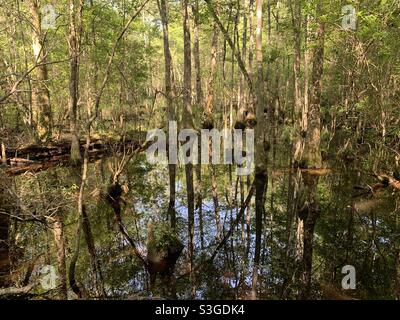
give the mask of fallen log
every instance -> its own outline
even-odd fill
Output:
[[[22,297],[28,295],[30,291],[34,288],[35,284],[34,283],[21,288],[14,287],[4,288],[0,289],[0,295],[1,299],[13,298],[14,299],[17,297]]]
[[[8,148],[6,152],[7,154],[7,164],[5,165],[5,174],[13,176],[20,175],[26,172],[36,172],[46,170],[52,167],[61,166],[68,166],[70,163],[70,155],[71,141],[59,141],[48,145],[38,145],[34,144],[18,148]],[[122,141],[97,139],[92,141],[89,147],[89,160],[92,162],[97,160],[104,156],[120,153],[129,150],[142,149],[138,151],[144,150],[144,146],[140,141],[128,140]],[[80,144],[82,154],[85,146],[85,141],[81,139]]]
[[[59,141],[48,145],[41,145],[33,144],[26,146],[18,148],[8,148],[6,152],[8,158],[22,158],[33,161],[38,160],[43,160],[48,159],[55,156],[60,155],[69,154],[71,146],[71,141]],[[97,143],[97,148],[102,148],[103,144],[100,139],[90,145],[91,150]],[[85,141],[81,140],[80,142],[81,152],[84,148]]]

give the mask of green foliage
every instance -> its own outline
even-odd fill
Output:
[[[150,232],[148,246],[149,254],[156,254],[164,250],[172,248],[181,248],[182,244],[179,238],[175,232],[171,227],[169,223],[163,222],[156,222],[153,226]]]
[[[315,225],[313,248],[312,298],[322,298],[325,283],[340,289],[341,267],[346,264],[355,265],[357,272],[357,290],[350,295],[359,299],[394,299],[398,290],[399,263],[396,259],[400,245],[398,213],[399,196],[397,188],[388,187],[373,193],[369,190],[377,183],[372,172],[389,174],[399,169],[400,117],[399,3],[395,0],[373,1],[346,1],[357,8],[357,30],[344,30],[340,27],[343,1],[264,1],[262,87],[266,98],[265,109],[274,110],[274,117],[266,116],[265,133],[272,143],[268,158],[268,185],[262,224],[262,244],[258,290],[259,298],[296,299],[302,289],[299,261],[295,261],[292,245],[296,241],[298,205],[306,203],[308,194],[303,181],[289,165],[293,161],[292,144],[304,129],[297,125],[301,116],[308,118],[310,111],[303,108],[313,80],[314,33],[320,21],[325,22],[325,39],[321,104],[319,109],[321,149],[328,159],[323,165],[332,169],[328,174],[320,173],[317,190],[320,213]],[[103,81],[112,49],[125,24],[142,2],[134,1],[84,1],[79,56],[79,88],[78,123],[80,139],[87,135],[104,140],[139,139],[135,134],[154,128],[165,128],[167,117],[164,76],[163,35],[156,1],[151,1],[127,30],[117,47],[100,103],[100,112],[89,133],[87,129],[88,113],[93,112],[93,101]],[[196,208],[195,235],[195,262],[200,271],[196,275],[197,297],[214,299],[247,298],[251,290],[251,275],[253,266],[255,225],[253,201],[213,263],[206,262],[218,243],[216,236],[216,217],[218,213],[225,235],[231,228],[254,177],[239,179],[235,174],[235,167],[216,165],[214,188],[210,166],[202,166],[201,180],[195,179],[195,185],[202,187],[202,211]],[[52,220],[57,214],[63,217],[67,267],[77,249],[76,242],[78,221],[77,198],[81,183],[82,168],[57,168],[38,173],[16,176],[9,195],[17,198],[9,234],[12,253],[23,255],[12,264],[15,285],[20,286],[31,261],[40,255],[36,268],[45,264],[57,265],[57,250],[52,232]],[[149,165],[143,153],[132,158],[118,178],[127,191],[121,198],[121,218],[126,229],[141,251],[147,244],[149,255],[168,255],[168,248],[180,248],[187,242],[188,230],[186,177],[183,166],[177,166],[176,193],[177,230],[173,231],[168,222],[169,178],[167,165]],[[104,285],[109,297],[122,298],[136,292],[146,292],[148,279],[142,264],[131,251],[131,246],[119,232],[114,211],[102,196],[112,177],[107,167],[120,162],[123,156],[118,147],[109,144],[110,155],[90,164],[83,197],[104,279]],[[214,21],[204,1],[199,1],[201,81],[204,97],[209,93],[210,83],[214,81],[213,118],[216,128],[231,127],[241,106],[251,107],[251,94],[228,42],[220,32],[215,78],[210,80],[210,52]],[[7,94],[19,77],[35,64],[33,52],[31,15],[26,1],[19,1],[19,12],[15,1],[0,6],[0,98]],[[49,89],[54,123],[59,138],[69,139],[70,68],[68,42],[69,24],[68,1],[53,2],[57,12],[62,13],[57,20],[57,28],[46,33],[48,79],[43,80]],[[36,81],[32,72],[21,82],[16,93],[0,104],[0,139],[9,150],[28,143],[35,128],[30,122],[33,88]],[[258,86],[256,51],[250,44],[250,18],[255,36],[256,16],[251,17],[244,1],[214,0],[214,4],[220,19],[241,55],[254,87]],[[172,101],[177,120],[181,119],[182,111],[184,46],[181,2],[168,0],[169,34],[173,76]],[[90,292],[94,292],[95,277],[86,239],[82,236],[76,272],[78,282]],[[180,298],[188,297],[193,285],[187,273],[187,262],[184,258],[178,262],[177,292]],[[196,128],[200,127],[204,104],[195,104],[195,82],[197,71],[192,60],[192,109]],[[296,31],[300,39],[300,69],[296,80],[294,72],[295,53],[294,38]],[[301,5],[301,29],[294,29],[291,10],[296,3]],[[295,109],[294,79],[300,84],[301,111]],[[299,160],[300,167],[315,166],[315,157]],[[204,247],[200,245],[200,221],[203,225]],[[193,43],[193,15],[191,11],[191,33]],[[152,229],[148,232],[149,221],[154,221]],[[307,55],[310,59],[307,70],[305,63]]]

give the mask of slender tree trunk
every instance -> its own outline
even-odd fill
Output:
[[[203,95],[202,82],[201,71],[200,48],[199,30],[200,26],[199,5],[199,1],[195,0],[192,5],[192,9],[194,18],[194,43],[193,52],[196,74],[196,100],[197,108],[202,108],[204,99]],[[204,235],[203,224],[202,197],[202,169],[201,162],[200,160],[196,167],[196,178],[197,182],[196,187],[196,207],[198,211],[199,220],[200,236],[200,242],[201,250],[204,250]],[[201,155],[201,143],[199,143],[199,149],[198,154]]]
[[[158,0],[158,6],[162,22],[163,30],[164,55],[165,63],[165,90],[167,106],[168,120],[168,127],[169,129],[170,122],[175,120],[175,113],[172,101],[172,88],[173,84],[172,77],[172,59],[170,50],[169,37],[169,27],[168,8],[165,0]],[[176,227],[176,213],[175,209],[176,195],[176,164],[169,164],[169,196],[168,215],[173,229],[177,228]]]
[[[199,163],[196,167],[197,191],[196,189],[196,193],[197,195],[196,202],[196,207],[198,211],[199,224],[200,242],[200,248],[202,252],[203,252],[205,248],[204,235],[203,211],[203,198],[202,177],[202,170],[201,161],[199,161]],[[201,144],[199,144],[199,155],[201,155]]]
[[[304,25],[305,25],[305,41],[304,64],[304,99],[302,104],[301,121],[300,127],[297,130],[301,130],[300,135],[297,139],[296,143],[299,143],[299,150],[294,149],[292,165],[295,166],[296,162],[303,157],[308,124],[309,96],[309,73],[311,54],[310,50],[311,46],[311,33],[310,29],[311,25],[311,15],[307,14]],[[300,262],[301,266],[302,264],[304,247],[304,220],[299,218],[299,210],[304,210],[304,203],[299,202],[304,200],[299,199],[300,195],[305,192],[301,171],[294,168],[293,179],[293,215],[292,217],[294,232],[293,242],[289,242],[289,246],[293,243],[294,256],[295,262]],[[295,39],[295,59],[297,59],[298,51],[298,39]],[[298,17],[300,8],[296,8],[294,14]],[[296,60],[294,68],[297,69],[298,62]],[[294,22],[298,26],[301,22],[296,21],[296,18]],[[299,270],[301,276],[302,267]],[[305,164],[299,163],[302,167]],[[299,274],[296,269],[297,277]],[[300,20],[301,18],[301,10],[300,12]]]
[[[219,34],[219,30],[218,25],[214,23],[213,35],[212,39],[211,50],[210,67],[210,71],[208,83],[208,90],[204,106],[202,126],[205,129],[210,129],[214,128],[214,122],[215,120],[213,115],[214,105],[214,91],[215,79],[217,60],[217,55]],[[218,193],[218,189],[216,177],[216,169],[214,165],[210,163],[211,187],[214,209],[215,219],[217,231],[217,239],[222,239],[222,227],[220,217],[220,210]],[[210,140],[209,145],[209,153],[210,161],[211,162],[212,144]]]
[[[214,7],[211,0],[204,0],[207,4],[208,9],[213,17],[215,22],[218,26],[224,37],[226,42],[227,42],[233,52],[236,59],[239,67],[248,86],[251,95],[251,99],[253,103],[249,109],[249,113],[247,117],[247,122],[250,127],[254,127],[255,123],[254,109],[253,108],[256,104],[256,98],[252,80],[250,76],[243,60],[240,54],[234,44],[228,32],[222,23],[218,16],[217,12]]]
[[[302,139],[302,132],[304,128],[302,126],[302,121],[303,117],[302,112],[303,108],[302,108],[301,85],[300,77],[301,69],[301,1],[294,1],[290,0],[290,5],[292,20],[292,25],[294,37],[294,50],[295,54],[293,66],[294,88],[294,111],[292,117],[293,123],[295,127],[296,135],[295,140],[293,146],[293,162],[296,163],[300,160],[302,153],[303,146]]]
[[[193,29],[194,39],[193,52],[194,62],[196,73],[196,102],[199,107],[202,105],[203,97],[203,93],[201,77],[201,71],[200,48],[200,41],[199,37],[200,27],[199,4],[199,0],[195,0],[192,6],[193,15],[194,19],[194,31]]]
[[[250,0],[249,7],[249,46],[248,63],[249,67],[248,70],[250,78],[252,78],[254,73],[253,68],[254,70],[254,56],[253,52],[254,48],[254,0]]]
[[[1,162],[3,165],[7,165],[7,160],[6,147],[3,141],[1,143]]]
[[[32,92],[32,109],[34,121],[36,124],[37,138],[41,141],[48,141],[51,139],[52,131],[52,114],[50,100],[50,93],[46,83],[48,80],[48,74],[46,60],[47,53],[45,47],[45,39],[42,31],[39,5],[37,0],[28,0],[29,7],[32,20],[32,44],[35,61],[40,65],[35,68],[33,73]]]
[[[65,241],[64,236],[64,232],[63,219],[61,215],[57,214],[54,221],[53,226],[53,230],[56,248],[57,254],[58,269],[59,281],[59,298],[62,300],[68,300],[67,289],[66,264]]]
[[[86,138],[86,141],[82,166],[82,172],[79,191],[78,194],[78,219],[81,224],[88,250],[95,280],[95,286],[97,293],[97,297],[105,297],[106,295],[103,282],[103,277],[100,262],[97,257],[93,235],[91,229],[90,221],[88,215],[86,211],[86,207],[84,203],[84,196],[85,188],[87,183],[88,175],[89,157],[90,135],[90,131],[89,131]],[[79,254],[79,248],[77,248],[77,253],[75,254]],[[79,229],[79,235],[82,230]],[[72,263],[76,263],[76,261],[72,261]],[[89,115],[89,109],[88,110],[88,117]]]
[[[77,20],[81,21],[82,5],[76,5],[76,0],[69,0],[69,28],[68,43],[69,47],[70,69],[69,92],[70,90],[69,105],[69,117],[71,141],[71,154],[70,158],[72,163],[77,164],[82,160],[80,149],[77,119],[77,114],[79,94],[79,43],[78,38],[82,35],[78,35]]]
[[[394,259],[395,281],[394,293],[396,297],[397,300],[400,300],[400,249],[399,242],[397,242],[395,246],[393,251]],[[400,217],[396,216],[395,225],[395,231],[398,235],[399,231]],[[349,247],[350,247],[353,241],[352,240],[352,233],[350,233],[349,236]],[[399,202],[400,201],[396,200],[396,208],[398,211],[399,207]],[[352,223],[353,225],[353,220],[351,218],[351,225],[349,221],[349,230]]]
[[[75,274],[76,274],[76,265],[78,261],[80,251],[80,247],[82,228],[82,221],[83,220],[79,219],[76,236],[75,241],[75,251],[71,259],[71,261],[68,270],[68,278],[70,286],[73,292],[77,295],[78,299],[80,299],[84,298],[85,294],[84,290],[78,285]]]
[[[219,29],[217,23],[214,23],[213,34],[211,48],[210,69],[210,73],[208,81],[207,94],[205,101],[203,114],[202,127],[205,129],[212,129],[214,126],[213,112],[214,108],[214,89],[216,69],[217,59],[218,42],[219,36]]]
[[[234,50],[231,50],[231,72],[230,89],[232,93],[229,98],[229,127],[231,130],[234,126],[233,121],[233,116],[234,104],[235,102],[239,108],[240,99],[234,101],[239,97],[234,95],[236,85],[235,82],[235,54]],[[233,44],[236,49],[240,52],[239,38],[238,29],[240,9],[240,4],[239,0],[237,0],[236,7],[236,13],[234,17],[233,34]],[[245,58],[241,54],[241,58],[245,61]],[[236,114],[240,111],[236,107]],[[224,127],[227,128],[228,124]],[[232,184],[230,187],[232,188]],[[239,93],[239,87],[238,90]]]
[[[238,100],[239,105],[238,108],[237,123],[234,127],[238,129],[244,127],[244,123],[246,115],[248,109],[247,102],[247,98],[244,91],[244,83],[243,74],[239,71],[239,77]],[[249,4],[249,0],[244,0],[244,6],[243,23],[242,46],[242,57],[245,62],[247,58],[247,43],[248,29],[247,31],[248,25],[248,14],[250,13]]]
[[[88,100],[87,104],[88,104],[90,110],[94,109],[94,106],[96,98],[96,94],[98,91],[99,67],[99,62],[95,59],[90,61],[90,65],[89,66],[91,77],[89,77],[87,81],[88,91]],[[90,44],[92,48],[97,48],[96,25],[96,19],[94,15],[91,20],[90,35]],[[93,0],[90,0],[90,9],[94,11],[94,4]],[[88,110],[88,116],[91,116],[91,112]],[[101,120],[101,111],[98,115]]]
[[[310,89],[310,103],[308,115],[307,134],[304,155],[304,159],[307,167],[316,168],[320,168],[322,164],[320,141],[320,110],[322,86],[321,86],[323,71],[324,48],[325,28],[324,22],[320,21],[321,11],[321,5],[318,5],[316,13],[317,27],[313,41],[315,42],[312,54],[313,67],[312,68],[312,85]],[[308,174],[304,174],[304,182],[308,195],[308,205],[306,217],[304,218],[303,255],[303,266],[302,279],[303,288],[301,294],[302,299],[308,299],[311,293],[312,259],[314,232],[315,225],[320,214],[320,210],[317,197],[318,176]]]
[[[248,68],[249,76],[252,80],[254,72],[254,52],[253,54],[254,46],[254,0],[249,0],[249,15],[248,19],[249,21],[249,39],[248,62]],[[251,210],[249,206],[246,211],[246,251],[245,255],[246,259],[246,264],[248,264],[249,260],[251,245],[251,229],[252,219]],[[253,98],[253,93],[249,91],[249,103],[253,103],[252,96]],[[251,188],[250,187],[250,178],[248,175],[246,183],[247,189]]]
[[[212,195],[214,210],[216,227],[217,231],[217,235],[216,236],[217,240],[221,240],[222,239],[223,231],[223,227],[221,223],[220,212],[219,198],[218,193],[218,189],[216,173],[216,168],[214,164],[210,163],[211,184]],[[210,141],[210,148],[209,146],[210,154],[210,161],[211,163],[211,152],[212,144]]]
[[[100,261],[97,256],[95,245],[89,218],[86,211],[86,207],[84,205],[81,210],[82,218],[82,227],[86,242],[94,275],[95,279],[95,285],[97,292],[97,297],[105,297],[106,293],[104,289],[104,281],[100,263]]]
[[[265,126],[264,113],[265,102],[264,91],[263,66],[262,37],[262,30],[263,26],[262,15],[262,0],[257,0],[256,3],[257,23],[256,34],[256,49],[257,71],[257,83],[256,90],[257,102],[256,106],[257,124],[255,128],[255,176],[256,198],[256,208],[255,219],[256,233],[252,285],[252,298],[257,299],[257,292],[258,276],[260,259],[263,224],[263,217],[265,213],[265,195],[268,182],[267,161],[266,151],[264,150],[265,140],[266,139],[264,131]]]
[[[302,116],[302,126],[304,134],[307,132],[307,127],[308,123],[307,120],[309,105],[309,78],[310,60],[311,52],[310,54],[311,46],[310,37],[311,30],[310,32],[311,24],[311,15],[307,13],[305,20],[305,40],[304,63],[304,100]]]
[[[248,71],[249,77],[252,81],[254,78],[254,51],[255,47],[254,26],[254,9],[255,0],[250,0],[249,7],[249,39],[248,62]],[[247,114],[245,122],[247,126],[247,120],[251,118],[255,111],[254,110],[255,106],[254,104],[255,96],[254,89],[249,88],[249,98],[248,107],[246,111],[246,115]]]
[[[302,286],[301,295],[301,299],[309,299],[311,292],[312,266],[313,247],[314,233],[315,226],[318,219],[320,215],[320,210],[318,202],[317,195],[318,176],[314,176],[306,174],[304,178],[304,183],[305,183],[308,195],[308,204],[306,216],[303,220],[304,225],[303,226],[303,254],[302,267],[303,271],[301,277]]]
[[[292,270],[288,266],[294,255],[294,261],[301,262],[303,254],[303,220],[299,219],[298,215],[299,195],[299,191],[302,183],[300,170],[296,169],[303,152],[304,144],[302,134],[305,129],[303,125],[303,107],[301,79],[301,1],[291,1],[289,3],[292,21],[294,57],[293,66],[294,105],[291,116],[293,125],[296,133],[292,147],[292,152],[290,160],[291,170],[289,174],[288,202],[287,227],[288,238],[287,243],[287,276],[287,281],[292,278]]]
[[[311,87],[309,93],[309,97],[310,103],[308,111],[307,124],[307,130],[303,160],[305,168],[320,168],[322,165],[322,160],[320,146],[320,114],[321,92],[322,88],[321,85],[323,70],[324,49],[325,27],[323,22],[318,22],[318,24],[313,41],[315,42],[312,54],[312,59],[313,63],[312,72]]]
[[[7,178],[2,178],[0,181],[0,288],[7,287],[10,285],[10,267],[9,244],[9,237],[8,239],[10,222],[9,215],[9,207],[10,195],[7,191],[8,180]],[[1,176],[5,177],[4,172],[0,169]]]
[[[183,112],[183,120],[185,129],[194,129],[191,101],[191,85],[192,81],[191,68],[192,65],[191,60],[191,42],[190,27],[188,7],[188,0],[182,0],[182,7],[184,19],[183,20],[184,44],[184,88],[183,101],[184,105]],[[188,204],[188,252],[190,275],[192,286],[192,297],[195,297],[194,273],[194,218],[195,198],[193,176],[193,164],[189,163],[185,165],[185,167]]]

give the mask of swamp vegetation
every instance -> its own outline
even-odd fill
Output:
[[[400,299],[400,4],[398,0],[311,1],[295,0],[0,0],[0,299],[260,299]],[[166,132],[175,120],[179,129],[255,130],[253,173],[240,177],[234,164],[150,163],[146,157],[146,132],[157,128]],[[344,290],[342,267],[351,265],[356,272],[355,289]],[[43,284],[43,276],[55,276],[54,285]]]

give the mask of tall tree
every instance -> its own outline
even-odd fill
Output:
[[[37,65],[33,72],[32,91],[32,105],[33,119],[36,126],[37,138],[41,141],[48,141],[51,139],[52,131],[52,113],[50,101],[50,93],[48,87],[48,73],[46,61],[47,59],[47,53],[45,45],[46,38],[44,33],[42,32],[40,8],[38,0],[28,0],[29,9],[30,9],[32,31],[31,35],[32,41],[32,45],[35,62]]]
[[[202,79],[201,69],[200,50],[200,15],[199,0],[195,0],[192,6],[193,18],[194,24],[194,28],[193,32],[194,36],[193,52],[194,62],[196,74],[196,102],[198,106],[202,105],[203,98]]]
[[[217,69],[219,30],[217,23],[214,23],[213,33],[211,47],[210,68],[210,72],[208,81],[207,94],[205,101],[203,113],[202,125],[203,129],[213,129],[215,122],[215,118],[213,113],[215,109],[214,107],[215,99],[215,77]],[[218,189],[216,173],[216,168],[214,164],[210,163],[211,186],[212,196],[214,208],[215,220],[217,232],[217,239],[221,239],[223,230],[220,217],[220,207],[218,195]],[[209,157],[211,162],[212,147],[212,143],[213,142],[209,141]]]
[[[304,167],[311,168],[321,168],[322,162],[320,142],[321,130],[320,110],[321,106],[322,79],[324,60],[325,24],[318,15],[321,9],[321,4],[317,4],[317,27],[311,40],[313,43],[313,47],[311,57],[312,63],[311,86],[308,93],[309,97],[309,105],[307,115],[307,129],[305,141],[304,153],[302,161]]]
[[[200,50],[200,12],[199,1],[195,0],[192,6],[192,10],[194,19],[194,39],[193,52],[196,75],[196,101],[197,109],[201,109],[203,105],[204,96],[203,95],[201,67]],[[204,239],[203,216],[203,211],[202,204],[203,200],[202,179],[202,166],[200,160],[195,169],[196,175],[197,184],[196,182],[196,208],[198,211],[200,235],[200,240],[201,250],[205,249],[204,248]],[[201,144],[199,144],[199,149],[198,154],[201,155]]]
[[[238,70],[239,74],[238,102],[238,121],[244,125],[245,115],[248,109],[247,102],[247,98],[245,94],[245,89],[243,85],[243,75],[240,70]],[[245,62],[247,58],[247,53],[248,47],[247,49],[248,27],[248,22],[250,11],[249,0],[244,0],[243,24],[242,45],[242,57]],[[234,127],[239,128],[238,123]]]
[[[182,0],[183,20],[184,46],[184,74],[183,113],[183,121],[185,129],[193,129],[194,127],[192,111],[192,106],[191,95],[192,91],[191,87],[192,81],[191,42],[188,0]],[[194,244],[195,200],[193,173],[193,163],[188,162],[185,166],[186,184],[187,189],[188,211],[188,252],[190,276],[192,285],[192,296],[194,297],[195,293],[194,278]]]
[[[219,29],[217,23],[214,23],[212,40],[211,47],[210,67],[210,71],[207,88],[207,94],[205,100],[203,113],[202,126],[205,129],[210,129],[214,128],[214,121],[213,117],[214,103],[215,89],[214,91],[215,83],[215,78],[217,67],[217,53],[218,49]]]
[[[264,130],[265,126],[265,118],[264,113],[265,105],[263,67],[263,53],[262,42],[263,20],[263,15],[262,0],[257,0],[256,3],[256,51],[257,73],[256,98],[257,98],[256,111],[257,123],[255,129],[255,185],[256,199],[255,218],[256,234],[254,260],[252,283],[252,298],[257,299],[257,290],[259,266],[260,260],[263,217],[265,213],[265,195],[268,182],[267,161],[266,151],[264,147],[267,143]]]
[[[68,41],[70,65],[70,70],[69,89],[70,93],[69,102],[69,116],[71,140],[71,163],[79,163],[82,159],[80,151],[79,135],[78,132],[77,115],[79,95],[79,57],[81,33],[82,29],[81,23],[82,17],[83,4],[82,0],[69,0],[69,30]]]
[[[310,168],[321,168],[322,162],[320,140],[320,116],[322,85],[322,79],[324,63],[325,27],[325,23],[322,19],[322,4],[317,4],[316,11],[316,29],[312,40],[314,45],[312,52],[312,72],[311,85],[309,95],[310,102],[307,120],[308,119],[306,140],[304,154],[304,161],[306,166]],[[301,292],[301,297],[305,299],[309,298],[311,290],[312,262],[314,231],[315,225],[320,215],[320,209],[317,196],[317,189],[319,177],[310,173],[304,173],[304,182],[308,197],[304,220],[303,251],[303,255],[302,268],[303,266],[302,278],[303,288]]]
[[[292,169],[289,174],[287,225],[288,238],[287,243],[287,254],[288,264],[294,253],[296,262],[301,262],[303,252],[303,242],[302,238],[303,234],[303,220],[299,219],[298,213],[299,211],[300,191],[302,183],[301,172],[298,167],[303,151],[304,145],[304,141],[303,137],[305,130],[303,123],[304,112],[302,94],[301,67],[301,38],[302,14],[301,1],[289,1],[289,7],[291,18],[293,33],[293,48],[294,52],[293,69],[293,94],[294,106],[291,112],[293,126],[295,133],[294,140],[292,144],[291,165]],[[291,271],[288,270],[288,278],[291,278]]]
[[[294,157],[293,161],[297,162],[300,160],[303,147],[302,144],[302,138],[301,134],[303,129],[302,126],[302,106],[301,83],[301,14],[301,1],[290,1],[290,7],[293,31],[294,51],[293,76],[294,82],[294,111],[292,114],[296,134],[294,143],[293,148]]]
[[[171,121],[175,121],[175,110],[173,105],[172,96],[172,59],[170,50],[169,31],[169,25],[168,8],[165,0],[159,0],[157,2],[161,18],[163,30],[163,44],[165,65],[165,93],[167,105],[168,123],[168,128],[170,128]],[[176,227],[176,213],[175,209],[176,195],[176,164],[172,163],[169,163],[169,194],[168,215],[173,229],[177,228]]]

